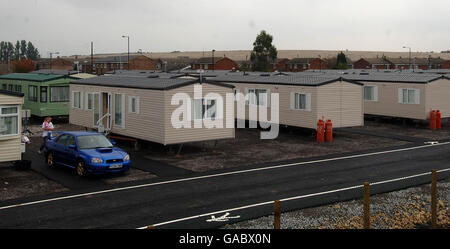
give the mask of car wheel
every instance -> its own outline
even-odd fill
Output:
[[[48,152],[46,159],[47,165],[50,167],[54,167],[55,165],[54,157],[52,152]]]
[[[85,162],[83,160],[79,160],[77,163],[76,170],[76,174],[81,177],[86,175]]]

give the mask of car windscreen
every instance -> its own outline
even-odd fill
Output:
[[[112,148],[113,146],[109,140],[103,135],[87,135],[85,136],[79,136],[77,137],[78,145],[79,149],[84,149],[103,148]]]

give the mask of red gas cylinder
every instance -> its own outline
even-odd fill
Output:
[[[430,114],[430,129],[435,130],[436,128],[436,111],[434,110],[432,110]]]
[[[325,125],[323,120],[319,119],[317,125],[317,142],[322,143],[324,142],[324,131]]]
[[[437,110],[436,113],[436,129],[439,129],[437,130],[441,129],[441,114],[440,110]]]
[[[333,140],[332,122],[329,118],[325,124],[325,137],[327,142],[332,142]]]

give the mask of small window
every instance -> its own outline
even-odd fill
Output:
[[[15,85],[15,92],[17,92],[21,93],[22,91],[22,86],[20,85]]]
[[[399,103],[406,104],[420,104],[420,90],[418,89],[403,88],[399,88],[399,95],[398,97]]]
[[[376,86],[364,86],[364,100],[369,101],[376,101],[378,100],[377,88]]]
[[[51,86],[50,89],[50,102],[68,102],[69,100],[69,86]]]
[[[28,89],[28,100],[30,101],[37,102],[37,86],[34,86],[30,85]]]
[[[48,87],[46,86],[41,86],[40,89],[40,102],[44,103],[47,102],[47,91]]]
[[[86,93],[86,110],[93,110],[93,93]]]
[[[130,96],[129,99],[129,104],[128,102],[129,107],[129,111],[130,113],[139,114],[139,97],[134,96]]]
[[[17,135],[19,134],[19,117],[18,113],[19,107],[17,106],[4,106],[0,107],[0,137],[2,136]]]
[[[8,90],[11,91],[13,91],[13,85],[11,84],[8,85]]]
[[[2,88],[3,90],[7,90],[7,84],[2,84]]]
[[[209,99],[194,99],[193,102],[193,113],[192,111],[193,119],[196,120],[206,119],[213,120],[220,119],[221,114],[218,113],[218,104],[217,99],[211,99],[213,98]]]
[[[120,126],[124,127],[124,104],[124,95],[122,94],[114,94],[114,124]]]
[[[203,119],[205,110],[204,111],[203,99],[194,99],[193,102],[193,116],[195,120],[199,120]]]
[[[248,89],[248,101],[247,103],[251,105],[266,106],[268,106],[268,98],[267,89]]]
[[[81,105],[81,93],[78,91],[74,91],[72,97],[73,95],[73,98],[72,103],[73,103],[72,107],[75,108],[81,109],[82,108]]]
[[[205,118],[208,119],[214,120],[216,119],[217,107],[217,100],[215,99],[208,99],[205,101],[206,109]]]
[[[291,109],[296,110],[310,111],[311,109],[311,94],[309,93],[302,93],[292,92],[291,95]]]

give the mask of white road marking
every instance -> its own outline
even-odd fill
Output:
[[[214,215],[211,215],[211,218],[205,221],[210,222],[225,222],[231,220],[229,219],[233,219],[240,218],[239,214],[238,216],[228,216],[231,214],[228,212],[223,215],[219,217],[215,217]]]
[[[214,217],[215,214],[234,211],[262,206],[272,204],[273,206],[274,201],[268,201],[244,206],[229,209],[212,212],[178,219],[159,223],[151,225],[149,225],[155,227],[183,221],[190,220],[203,217],[208,216]],[[338,189],[310,194],[280,199],[280,202],[284,202],[294,200],[302,199],[310,197],[322,195],[344,191],[354,189],[361,188],[365,185],[357,185],[354,186]],[[370,185],[377,185],[414,178],[431,174],[431,172],[426,172],[424,173],[403,177],[382,181],[378,182],[370,183]],[[437,170],[437,172],[441,172],[450,171],[450,168],[445,169]],[[146,226],[138,228],[136,229],[145,229],[150,226]]]
[[[363,157],[384,154],[407,151],[412,150],[430,147],[445,145],[450,144],[450,142],[444,142],[444,143],[424,145],[413,147],[385,151],[361,154],[332,158],[328,159],[324,159],[302,162],[271,166],[259,168],[245,170],[241,170],[224,173],[214,174],[202,176],[186,178],[146,184],[132,186],[105,190],[85,193],[74,195],[53,198],[30,202],[23,203],[0,207],[0,210],[32,205],[62,200],[82,197],[115,192],[133,189],[148,187],[167,184],[183,182],[196,180],[217,177],[222,176],[239,174],[251,172],[261,171],[280,168],[319,163],[342,160]]]

